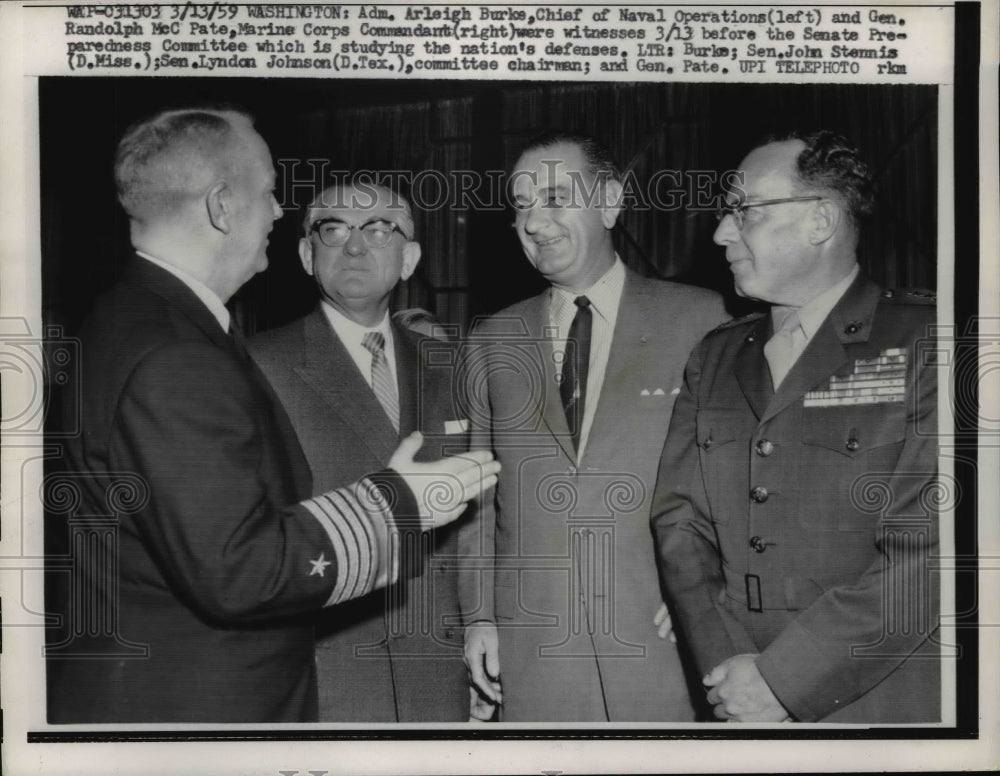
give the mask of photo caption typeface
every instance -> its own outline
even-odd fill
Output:
[[[182,4],[72,5],[46,8],[46,19],[34,19],[51,34],[60,27],[65,46],[60,60],[54,46],[36,55],[45,59],[36,72],[68,72],[91,75],[216,75],[320,77],[506,78],[549,79],[592,77],[628,80],[722,80],[779,82],[783,80],[939,81],[946,56],[927,56],[933,41],[939,48],[943,6],[794,6],[512,5],[276,4],[186,3]]]

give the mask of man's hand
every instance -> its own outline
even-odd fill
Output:
[[[502,703],[502,691],[499,679],[500,671],[498,636],[495,623],[487,621],[477,621],[467,626],[465,632],[464,657],[471,681],[470,706],[470,717],[483,722],[492,718],[496,705]]]
[[[476,687],[470,685],[469,688],[470,701],[468,722],[477,724],[489,722],[492,720],[498,705],[487,699],[482,696]]]
[[[672,628],[672,621],[666,604],[664,603],[659,608],[654,617],[653,624],[659,630],[657,631],[659,639],[665,639],[669,637],[670,642],[676,644],[677,640],[676,634]]]
[[[477,497],[496,484],[500,465],[489,451],[481,450],[448,457],[428,463],[416,463],[413,459],[423,443],[423,434],[415,431],[403,440],[388,462],[388,467],[398,472],[415,496],[420,511],[421,527],[426,530],[443,526],[453,521],[461,515],[467,502]]]
[[[703,684],[709,689],[707,699],[713,705],[716,718],[740,722],[780,722],[790,719],[788,712],[772,692],[757,668],[755,654],[743,654],[729,658],[718,665],[703,678]]]

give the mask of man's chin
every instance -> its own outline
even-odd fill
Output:
[[[550,252],[539,252],[534,261],[537,270],[550,281],[565,272],[572,264],[572,257],[568,257],[560,253]]]

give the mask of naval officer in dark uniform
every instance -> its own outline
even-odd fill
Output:
[[[939,589],[928,564],[937,551],[936,480],[936,380],[929,352],[935,309],[932,295],[881,290],[860,271],[856,257],[859,228],[872,207],[871,177],[856,151],[841,136],[821,132],[758,146],[743,160],[744,190],[729,193],[714,240],[725,249],[738,294],[771,303],[771,311],[727,323],[710,333],[692,354],[666,439],[652,511],[661,579],[680,635],[692,650],[716,717],[736,721],[803,721],[885,723],[931,722],[940,719],[940,663],[936,642]]]

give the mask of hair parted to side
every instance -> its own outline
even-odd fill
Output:
[[[208,173],[226,169],[230,161],[229,156],[235,124],[241,121],[252,127],[253,119],[249,114],[237,108],[213,107],[163,111],[130,127],[120,141],[115,155],[114,174],[119,200],[131,219],[142,220],[172,212],[192,196],[199,193]]]
[[[561,130],[549,130],[531,139],[522,150],[520,155],[552,147],[562,143],[575,145],[581,149],[588,166],[588,172],[602,181],[610,180],[621,181],[621,173],[610,151],[605,144],[593,136],[575,131]]]
[[[807,146],[796,159],[796,170],[802,185],[811,189],[827,190],[839,198],[849,214],[854,225],[857,229],[871,213],[874,207],[874,185],[869,168],[862,159],[856,147],[842,136],[827,129],[809,133],[792,132],[781,140],[801,140]]]

